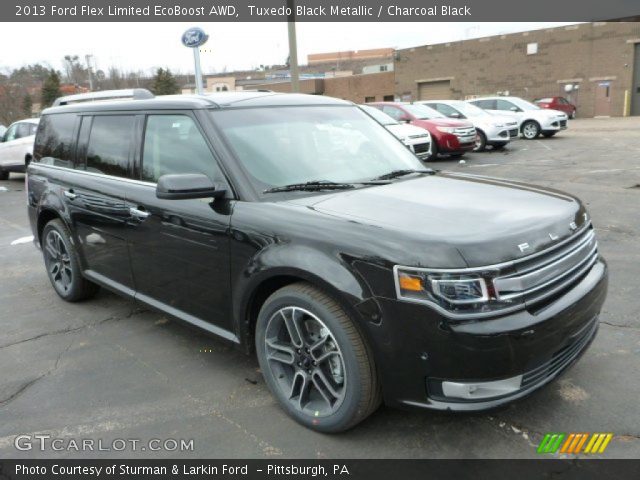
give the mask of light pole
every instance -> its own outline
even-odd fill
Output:
[[[93,82],[91,69],[91,65],[90,61],[93,56],[94,55],[88,54],[85,57],[87,65],[88,76],[89,82],[89,90],[93,92]]]
[[[290,10],[291,13],[288,17],[288,30],[289,52],[289,61],[291,81],[291,89],[293,93],[299,93],[300,89],[299,80],[299,72],[297,54],[297,44],[295,20],[295,4],[294,0],[287,0],[287,6]]]
[[[199,27],[193,27],[186,31],[182,36],[182,42],[184,46],[193,49],[195,72],[196,93],[201,95],[203,92],[203,84],[200,60],[199,48],[208,40],[209,36]]]

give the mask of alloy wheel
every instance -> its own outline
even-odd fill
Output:
[[[57,289],[63,293],[67,293],[71,287],[73,280],[73,273],[71,265],[71,258],[63,239],[59,232],[55,230],[50,230],[46,235],[44,247],[47,269],[52,281]]]
[[[528,122],[530,123],[525,124],[523,128],[523,134],[527,139],[531,139],[535,138],[538,134],[538,128],[534,123]]]
[[[333,414],[344,401],[347,385],[345,366],[342,354],[334,337],[326,325],[313,313],[299,307],[289,306],[280,309],[272,315],[267,324],[265,339],[265,352],[268,367],[285,397],[295,409],[313,417],[323,417]]]

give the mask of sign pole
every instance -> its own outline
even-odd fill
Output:
[[[203,92],[203,85],[201,68],[199,47],[194,47],[193,49],[195,68],[195,75],[196,93],[202,96]]]

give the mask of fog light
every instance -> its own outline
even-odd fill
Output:
[[[517,391],[520,389],[522,381],[522,375],[502,380],[485,382],[462,382],[442,381],[442,392],[447,397],[471,400],[478,399],[484,399],[506,395]]]

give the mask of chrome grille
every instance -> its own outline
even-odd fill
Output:
[[[428,137],[428,134],[419,134],[415,135],[411,135],[407,137],[410,139],[413,139],[424,138]]]
[[[464,127],[462,128],[457,128],[454,130],[454,134],[458,136],[464,137],[469,136],[474,136],[476,135],[476,131],[474,127]]]
[[[552,249],[530,257],[514,262],[515,272],[511,274],[497,278],[493,281],[497,296],[501,300],[524,300],[528,305],[543,300],[569,286],[577,280],[591,268],[598,258],[598,247],[594,232],[591,226],[587,226],[582,232]]]

